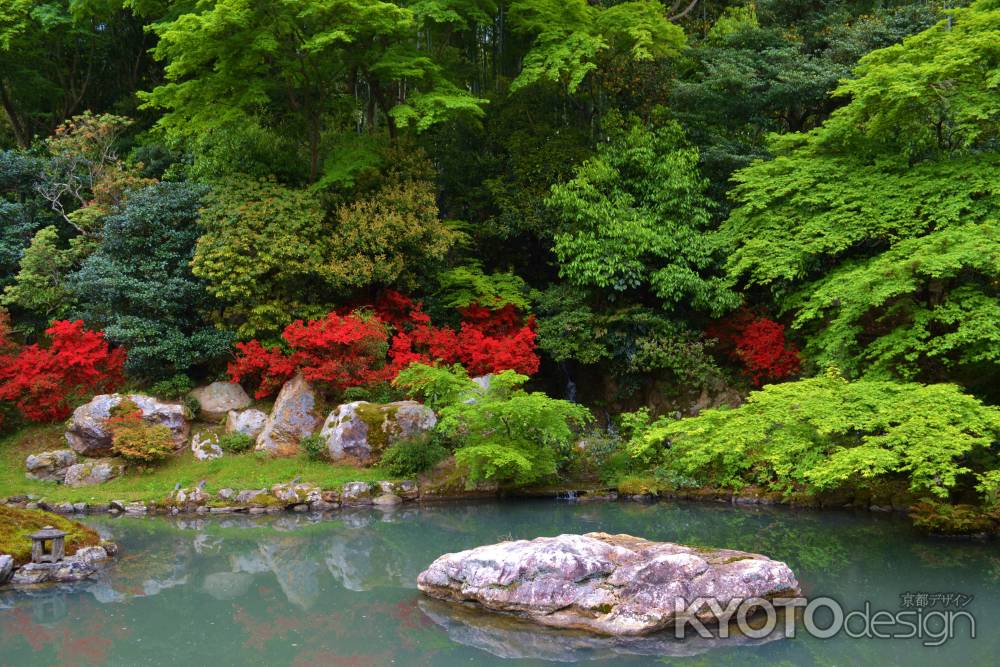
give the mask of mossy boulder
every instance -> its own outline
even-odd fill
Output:
[[[393,443],[400,440],[414,437],[432,430],[438,421],[432,409],[414,401],[402,401],[384,404],[356,401],[338,406],[327,418],[320,433],[326,443],[329,459],[336,462],[353,461],[363,465],[371,465],[378,462],[383,452]]]
[[[319,409],[319,399],[313,387],[302,375],[298,374],[283,385],[262,431],[257,439],[256,450],[267,452],[274,456],[293,456],[298,454],[301,439],[313,433],[322,418]]]

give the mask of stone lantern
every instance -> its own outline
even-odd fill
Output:
[[[63,560],[65,553],[65,539],[66,533],[50,526],[46,526],[30,536],[32,543],[32,552],[31,559],[33,563],[55,563]],[[45,548],[49,542],[49,549]]]

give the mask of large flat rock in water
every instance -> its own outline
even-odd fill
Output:
[[[666,628],[678,615],[678,599],[682,615],[696,599],[715,599],[724,610],[733,599],[790,597],[799,594],[799,584],[787,564],[744,551],[704,549],[663,542],[654,542],[626,535],[591,533],[505,542],[441,556],[418,576],[418,588],[426,594],[439,599],[477,603],[486,609],[514,614],[547,626],[585,630],[610,635],[642,635]],[[692,611],[703,622],[717,621],[707,602]]]

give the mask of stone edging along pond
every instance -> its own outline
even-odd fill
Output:
[[[756,505],[782,505],[815,509],[857,509],[881,512],[906,513],[906,507],[870,505],[827,505],[795,498],[786,499],[774,494],[737,494],[730,491],[700,489],[674,493],[625,493],[610,487],[548,487],[501,491],[495,488],[480,488],[469,490],[448,489],[444,492],[432,485],[424,490],[417,481],[347,482],[337,489],[324,489],[307,482],[275,484],[270,488],[236,490],[224,488],[213,494],[202,487],[176,489],[167,499],[97,502],[50,503],[41,498],[23,495],[0,499],[0,504],[23,509],[40,509],[61,514],[99,514],[103,513],[133,515],[160,514],[218,514],[233,513],[270,514],[284,512],[323,512],[345,507],[379,506],[388,507],[414,502],[458,502],[475,499],[504,498],[554,498],[579,501],[653,501],[659,499],[700,501],[743,506]]]

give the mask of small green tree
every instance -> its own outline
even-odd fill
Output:
[[[5,288],[2,301],[4,305],[16,307],[34,315],[43,323],[61,316],[66,312],[71,302],[72,296],[66,285],[66,277],[73,264],[73,255],[71,251],[60,247],[57,229],[52,225],[38,231],[21,258],[20,265],[14,284]]]
[[[521,387],[529,378],[509,370],[491,376],[486,388],[469,379],[460,365],[447,369],[414,364],[400,373],[394,383],[414,396],[423,398],[439,409],[438,431],[456,445],[455,457],[458,463],[468,467],[472,483],[490,479],[505,485],[522,486],[554,476],[578,429],[590,422],[591,416],[586,407],[563,400],[553,399],[540,392],[526,392]]]

